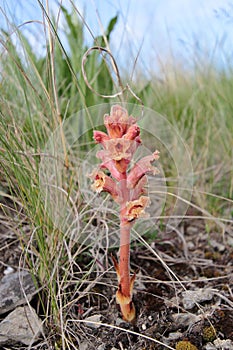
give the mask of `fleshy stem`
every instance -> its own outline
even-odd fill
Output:
[[[130,322],[134,320],[136,315],[135,308],[133,302],[132,303],[133,286],[135,279],[135,274],[130,278],[130,234],[133,224],[125,219],[125,203],[128,203],[130,199],[130,192],[127,186],[127,175],[125,172],[124,179],[120,183],[120,190],[123,195],[124,193],[124,200],[121,206],[120,211],[120,239],[119,260],[119,264],[115,262],[114,264],[117,272],[118,278],[118,290],[116,294],[116,298],[117,302],[120,306],[123,317],[126,321]]]
[[[119,264],[113,256],[112,258],[117,273],[118,281],[118,289],[116,293],[116,300],[120,307],[124,320],[130,322],[135,319],[136,314],[134,305],[132,301],[133,291],[133,287],[136,275],[130,276],[130,231],[136,219],[140,217],[146,217],[145,209],[150,203],[149,197],[145,196],[146,191],[145,187],[147,183],[146,173],[150,172],[154,174],[158,173],[157,168],[153,167],[151,163],[159,158],[159,153],[157,150],[151,155],[141,158],[129,171],[128,167],[137,148],[141,143],[140,136],[140,129],[136,123],[136,119],[128,115],[127,111],[119,105],[115,105],[111,109],[110,115],[104,115],[104,123],[107,130],[107,134],[100,131],[94,131],[94,138],[96,142],[102,144],[103,150],[99,151],[96,156],[102,160],[102,162],[99,169],[94,170],[90,176],[94,181],[92,188],[98,192],[105,191],[111,194],[112,198],[120,205],[120,239]],[[111,176],[105,175],[104,168],[110,172]]]

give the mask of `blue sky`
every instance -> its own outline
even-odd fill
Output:
[[[197,63],[202,64],[207,60],[213,62],[220,67],[224,67],[228,61],[231,62],[233,53],[233,1],[225,0],[99,0],[73,0],[80,12],[85,15],[86,20],[94,36],[101,34],[101,26],[106,27],[110,19],[118,13],[119,19],[115,30],[112,35],[111,47],[118,62],[128,71],[132,71],[136,59],[139,53],[138,67],[149,71],[163,69],[172,64],[188,68]],[[3,10],[17,25],[29,20],[41,20],[41,12],[38,5],[37,0],[0,0],[0,6]],[[36,51],[42,43],[41,24],[28,24],[25,28]],[[56,0],[49,0],[51,10],[56,13],[57,9]],[[69,8],[73,7],[70,0],[63,0],[63,5]],[[86,31],[86,41],[90,46],[92,42],[90,34]],[[4,23],[4,19],[0,13],[1,23]],[[62,26],[62,19],[60,25]]]

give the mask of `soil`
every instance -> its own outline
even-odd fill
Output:
[[[227,227],[225,233],[219,233],[216,228],[207,234],[204,220],[186,218],[178,228],[169,234],[161,231],[155,239],[148,238],[149,248],[133,242],[131,252],[131,265],[132,271],[137,271],[137,278],[134,290],[134,302],[137,312],[137,319],[131,324],[122,321],[119,309],[115,302],[115,295],[117,283],[115,273],[100,273],[97,279],[94,273],[94,281],[87,296],[86,292],[77,302],[70,303],[66,310],[67,321],[66,326],[69,330],[70,340],[78,350],[102,350],[160,350],[168,348],[197,350],[206,349],[229,349],[222,345],[217,348],[216,341],[227,340],[233,344],[233,236],[232,226]],[[19,264],[22,251],[19,240],[14,233],[12,220],[7,220],[7,224],[2,220],[0,226],[0,250],[1,256],[0,279],[8,265],[16,269]],[[48,329],[50,349],[54,349],[54,339],[59,343],[55,330],[53,336]],[[31,349],[49,349],[41,343],[36,345]],[[14,216],[14,209],[6,214]],[[24,349],[20,345],[10,349]],[[151,247],[157,254],[152,254]],[[100,322],[105,325],[98,324],[94,321]]]

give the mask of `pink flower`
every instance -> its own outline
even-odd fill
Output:
[[[124,159],[131,159],[136,149],[136,144],[135,142],[130,140],[126,140],[122,138],[118,138],[116,139],[112,139],[104,143],[107,151],[110,158],[117,161]]]
[[[139,199],[127,202],[126,205],[124,212],[124,220],[130,222],[140,217],[148,217],[148,214],[145,213],[145,209],[150,203],[150,201],[149,197],[143,196],[142,195]]]
[[[111,174],[115,179],[119,181],[122,179],[122,175],[117,169],[115,165],[115,161],[113,160],[107,155],[105,150],[101,150],[96,153],[96,157],[101,159],[102,161],[101,165],[99,166],[103,169],[108,169]]]
[[[154,162],[154,161],[159,159],[159,152],[155,151],[152,155],[146,156],[139,160],[134,166],[131,170],[127,178],[128,182],[128,188],[134,188],[138,182],[146,173],[150,172],[154,175],[159,173],[159,170],[150,163]]]
[[[129,118],[127,110],[122,107],[119,105],[113,105],[111,109],[110,115],[105,114],[104,119],[104,124],[107,130],[108,134],[110,138],[121,138],[127,131],[130,125],[134,124],[136,123],[136,119],[131,116]]]
[[[110,138],[106,133],[99,131],[94,131],[93,133],[93,137],[97,144],[98,143],[99,143],[103,145],[104,147],[104,143],[109,140],[110,140]]]
[[[145,186],[147,185],[147,178],[145,174],[137,183],[134,188],[130,190],[130,200],[132,201],[137,199],[142,195],[147,193]]]
[[[92,187],[92,189],[99,193],[102,191],[105,191],[111,194],[114,199],[117,199],[118,195],[117,186],[114,180],[112,179],[108,176],[102,171],[94,170],[89,176],[90,178],[94,180],[94,182],[91,187]]]
[[[129,140],[134,140],[138,143],[141,143],[140,136],[139,138],[140,133],[140,129],[138,125],[134,124],[135,125],[131,125],[128,129],[126,133],[123,137],[124,139]]]
[[[101,158],[103,160],[113,161],[113,163],[115,166],[118,172],[123,173],[125,173],[132,158],[138,146],[138,143],[134,141],[122,138],[116,138],[118,139],[113,139],[105,141],[104,144],[105,150],[98,152],[97,153],[97,157]]]

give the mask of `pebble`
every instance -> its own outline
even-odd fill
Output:
[[[142,329],[143,331],[147,329],[146,325],[144,324],[142,324]]]
[[[211,238],[209,242],[211,246],[215,249],[220,252],[224,252],[226,248],[226,246],[222,244],[217,242],[216,240],[212,239]]]
[[[217,349],[226,350],[233,350],[233,344],[231,340],[230,339],[222,340],[218,338],[213,342]]]
[[[87,326],[92,328],[97,329],[100,327],[101,327],[101,317],[103,317],[99,314],[95,314],[97,315],[93,315],[86,318],[85,319]]]
[[[117,317],[115,323],[116,326],[123,326],[121,325],[127,323],[122,319],[123,318]]]
[[[183,327],[189,327],[189,326],[198,322],[201,320],[201,316],[200,315],[198,316],[194,314],[190,313],[174,313],[172,317],[174,321],[174,322],[177,326],[178,327],[182,326]]]
[[[80,350],[87,350],[91,347],[90,346],[89,342],[85,341],[81,343],[80,342],[79,349]]]
[[[8,275],[14,272],[14,269],[10,266],[9,266],[3,271],[4,275]]]
[[[187,226],[186,232],[191,235],[194,234],[196,234],[198,232],[198,228],[197,228],[193,226],[189,226],[188,228]]]
[[[201,302],[208,301],[212,300],[214,294],[212,290],[213,289],[208,288],[204,289],[205,288],[199,288],[201,289],[193,290],[187,290],[183,292],[182,293],[183,301],[183,305],[185,309],[192,309],[196,304],[197,303]]]
[[[233,344],[231,340],[230,339],[222,340],[218,338],[212,343],[207,343],[205,347],[205,350],[233,350]]]
[[[105,345],[103,344],[99,346],[98,346],[97,350],[105,350]]]
[[[168,336],[169,341],[174,341],[178,339],[182,338],[183,334],[180,332],[173,332],[169,333],[169,338]]]
[[[204,348],[206,350],[216,350],[217,348],[213,345],[215,344],[213,344],[209,342],[209,343],[206,344]]]

